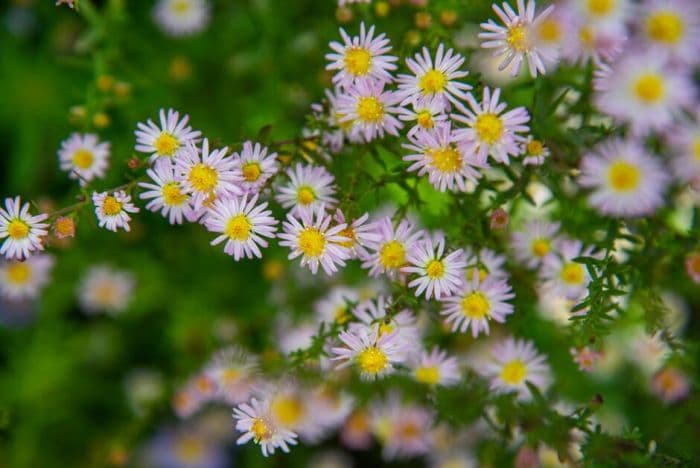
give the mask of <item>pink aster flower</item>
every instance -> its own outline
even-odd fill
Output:
[[[403,267],[401,271],[408,274],[415,273],[419,276],[408,283],[408,288],[416,288],[415,295],[419,296],[425,292],[425,298],[429,300],[434,296],[438,301],[444,296],[450,296],[461,288],[463,283],[464,271],[466,264],[462,249],[455,250],[446,255],[444,238],[440,237],[434,245],[433,240],[427,237],[421,241],[417,242],[416,247],[408,255],[409,266]]]
[[[413,250],[417,241],[423,237],[423,231],[414,231],[414,226],[407,219],[403,219],[395,229],[390,217],[384,217],[375,223],[375,232],[380,235],[378,240],[367,245],[368,254],[363,260],[362,267],[370,270],[370,276],[375,277],[382,273],[387,273],[390,277],[395,278],[403,267],[407,265],[408,256]]]
[[[114,232],[121,228],[126,231],[130,231],[129,223],[131,219],[129,213],[136,213],[140,210],[131,203],[131,197],[125,191],[121,190],[112,193],[106,192],[99,193],[95,191],[92,195],[92,199],[95,206],[95,212],[99,222],[99,227],[103,227]]]
[[[245,141],[241,152],[232,154],[235,164],[235,171],[237,178],[241,178],[241,185],[244,191],[248,193],[254,193],[259,191],[269,179],[275,175],[279,169],[279,165],[277,162],[277,153],[273,152],[269,154],[267,153],[268,149],[259,143],[254,144],[250,141]]]
[[[287,175],[289,179],[289,183],[278,188],[275,198],[284,208],[289,209],[294,214],[298,214],[302,211],[316,210],[322,205],[331,207],[338,201],[333,196],[335,192],[334,177],[323,166],[303,165],[299,163],[295,166],[287,169]]]
[[[153,161],[159,158],[173,159],[180,156],[190,143],[194,144],[198,143],[202,132],[193,130],[188,124],[189,116],[185,114],[180,120],[179,112],[169,108],[166,115],[166,110],[160,109],[160,127],[149,118],[146,123],[137,123],[135,151],[150,154],[149,161]]]
[[[410,366],[413,378],[417,381],[424,384],[433,386],[438,385],[447,386],[451,386],[455,385],[459,382],[461,377],[456,357],[450,356],[444,351],[435,346],[430,352],[424,351],[411,360]]]
[[[384,138],[385,132],[396,137],[403,124],[395,117],[401,110],[397,105],[399,100],[398,96],[391,90],[386,90],[384,83],[377,81],[362,81],[348,88],[347,93],[338,96],[338,111],[343,117],[338,121],[342,124],[351,122],[352,126],[349,130],[349,136],[361,135],[364,140],[368,142],[376,138]]]
[[[375,380],[393,372],[396,364],[401,363],[404,358],[404,352],[396,338],[396,332],[382,334],[377,327],[357,327],[351,330],[341,331],[339,337],[344,346],[331,348],[334,355],[333,360],[341,361],[336,368],[341,369],[353,365],[359,370],[361,378],[365,380]]]
[[[181,224],[184,218],[191,220],[194,215],[192,207],[190,203],[190,197],[184,190],[180,181],[176,179],[175,169],[174,165],[170,160],[164,159],[158,159],[155,163],[152,168],[147,169],[147,174],[154,183],[144,182],[140,182],[138,185],[146,190],[139,195],[140,200],[149,200],[145,208],[154,212],[160,211],[161,215],[169,219],[170,224]]]
[[[344,247],[350,249],[353,258],[363,258],[368,255],[367,246],[368,245],[379,240],[379,235],[375,232],[373,224],[368,222],[370,216],[366,213],[356,219],[346,220],[345,216],[341,210],[337,209],[333,218],[336,223],[346,225],[346,227],[340,234],[349,240],[340,244]]]

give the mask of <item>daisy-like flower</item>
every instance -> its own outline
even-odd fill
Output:
[[[462,249],[455,250],[446,255],[444,238],[440,237],[435,243],[429,236],[417,243],[416,247],[408,256],[408,266],[402,268],[402,272],[409,274],[413,273],[419,276],[408,283],[408,288],[416,288],[415,295],[419,296],[425,292],[425,298],[429,300],[434,296],[438,301],[444,296],[450,296],[459,290],[463,283],[464,269],[466,265]]]
[[[422,351],[410,364],[413,378],[418,382],[427,385],[433,386],[438,385],[449,386],[456,385],[460,380],[460,374],[458,364],[455,357],[448,357],[447,353],[436,346],[430,352]]]
[[[574,12],[569,25],[569,33],[565,37],[561,53],[564,59],[573,64],[586,63],[590,60],[595,64],[599,64],[614,61],[620,54],[627,39],[627,28],[623,22],[614,22],[602,23],[589,19],[585,16],[578,16]]]
[[[213,357],[211,361],[205,368],[204,373],[207,377],[214,381],[218,397],[229,404],[239,404],[248,399],[252,391],[255,380],[255,375],[257,371],[257,360],[249,355],[241,349],[236,347],[228,347],[217,352]]]
[[[585,247],[580,240],[567,240],[559,241],[557,247],[558,255],[550,255],[545,257],[542,265],[541,274],[544,281],[544,289],[551,293],[564,296],[568,299],[574,301],[582,298],[587,293],[587,287],[591,280],[590,274],[584,264],[572,261],[578,257],[593,257],[593,247]]]
[[[336,70],[333,80],[334,84],[347,86],[359,81],[375,80],[383,82],[389,82],[394,81],[391,72],[397,68],[395,63],[398,59],[394,56],[387,55],[391,50],[390,41],[383,32],[374,38],[374,25],[367,30],[362,22],[360,28],[360,35],[351,37],[341,27],[340,32],[344,43],[331,42],[330,47],[334,52],[326,55],[326,59],[330,62],[327,66],[326,70]]]
[[[316,443],[334,433],[346,420],[353,407],[354,402],[352,397],[345,393],[335,389],[328,385],[321,384],[311,390],[308,404],[309,410],[310,423],[300,435],[306,440]]]
[[[199,209],[219,197],[228,197],[242,195],[243,191],[240,185],[242,178],[234,172],[236,164],[234,159],[226,155],[228,148],[209,150],[209,140],[205,138],[202,143],[201,151],[191,142],[179,157],[175,159],[177,177],[182,183],[186,193],[190,193],[194,209]]]
[[[323,166],[306,165],[298,164],[293,168],[287,168],[287,175],[290,180],[289,184],[278,188],[275,198],[284,208],[291,209],[291,213],[297,214],[305,210],[316,210],[322,205],[331,207],[338,201],[333,197],[335,190],[333,185],[334,177]]]
[[[421,406],[401,402],[399,394],[391,394],[386,402],[376,405],[373,409],[371,422],[373,431],[383,446],[382,456],[385,460],[408,459],[428,453],[432,444],[431,431],[433,427],[434,419],[430,411]]]
[[[129,223],[131,219],[128,213],[138,213],[139,209],[131,203],[131,197],[125,191],[122,190],[111,193],[107,192],[98,193],[93,191],[92,198],[95,208],[95,212],[99,222],[99,227],[105,228],[114,232],[121,228],[128,232],[130,229]]]
[[[517,392],[519,400],[527,400],[532,397],[525,382],[529,382],[542,391],[547,389],[551,380],[549,367],[546,362],[545,356],[538,354],[532,342],[519,339],[508,338],[492,347],[490,359],[480,365],[478,371],[490,380],[490,386],[492,390],[504,393]]]
[[[264,238],[274,238],[278,221],[272,217],[272,213],[267,207],[267,201],[257,205],[258,195],[253,195],[249,200],[247,196],[230,198],[223,200],[217,200],[209,210],[204,222],[209,232],[222,233],[212,241],[210,245],[217,245],[225,241],[224,252],[232,256],[237,261],[244,257],[249,258],[262,258],[260,247],[265,248],[269,245]]]
[[[445,125],[448,118],[444,111],[444,107],[440,99],[436,98],[422,100],[414,98],[409,107],[407,106],[401,107],[398,118],[403,121],[410,122],[414,122],[414,125],[408,130],[407,135],[409,138],[415,135],[419,130],[431,130],[437,126]]]
[[[96,178],[103,178],[108,167],[108,162],[110,154],[110,146],[109,142],[99,142],[97,135],[88,133],[83,135],[74,132],[70,137],[62,142],[58,154],[60,169],[69,172],[69,178],[79,180],[82,187],[85,185]]]
[[[376,300],[368,299],[361,302],[353,309],[351,314],[361,322],[351,322],[348,328],[351,331],[360,329],[360,332],[368,327],[377,329],[380,336],[394,333],[397,347],[407,353],[421,337],[417,325],[416,317],[410,310],[406,309],[397,313],[387,314],[387,308],[392,301],[391,297],[378,296]]]
[[[679,114],[682,109],[689,106],[694,100],[695,93],[684,68],[670,68],[662,55],[647,53],[627,54],[611,66],[603,65],[595,72],[594,85],[596,92],[594,100],[600,110],[612,116],[617,123],[628,124],[634,135],[644,135],[651,130],[662,131],[671,124],[675,115]]]
[[[322,204],[317,210],[307,211],[301,211],[299,220],[292,213],[288,213],[287,218],[283,225],[285,231],[277,236],[282,240],[279,245],[289,247],[291,251],[288,258],[291,260],[301,256],[301,267],[308,265],[313,274],[317,273],[319,264],[328,276],[338,271],[338,266],[345,266],[345,260],[350,259],[350,250],[341,244],[350,240],[340,234],[347,226],[343,223],[330,228],[331,216],[325,212],[325,208]]]
[[[423,105],[427,102],[433,101],[444,110],[449,109],[450,103],[456,103],[460,100],[466,99],[467,93],[473,87],[459,80],[469,75],[467,71],[459,70],[465,60],[462,56],[449,49],[445,52],[444,43],[438,46],[434,62],[429,51],[425,46],[421,53],[415,54],[414,59],[406,58],[406,64],[413,74],[411,75],[402,74],[398,76],[399,87],[397,93],[402,101],[402,106],[417,101]]]
[[[241,185],[243,189],[249,193],[259,191],[265,183],[268,180],[278,172],[277,153],[273,153],[267,154],[267,148],[258,143],[253,144],[250,140],[243,143],[243,150],[239,153],[233,153],[233,157],[236,164],[235,171],[240,179],[242,179]]]
[[[444,300],[444,306],[441,314],[446,316],[445,323],[452,326],[452,332],[459,330],[463,334],[471,327],[472,335],[475,339],[482,331],[489,335],[489,321],[493,320],[499,323],[504,323],[507,315],[512,314],[514,310],[513,305],[507,302],[515,297],[510,286],[507,281],[490,276],[481,281],[476,270],[472,276],[471,281],[467,282],[464,288],[459,295],[453,296]]]
[[[279,449],[286,453],[290,450],[289,446],[297,444],[297,434],[288,429],[283,427],[275,421],[271,414],[269,401],[259,401],[253,397],[250,402],[241,404],[234,409],[233,416],[236,421],[236,429],[243,434],[237,440],[238,445],[244,444],[252,440],[261,447],[262,452],[264,456],[274,454],[275,450]]]
[[[51,255],[45,254],[38,254],[30,257],[23,261],[16,260],[6,261],[0,261],[0,296],[13,300],[33,299],[37,297],[41,289],[48,283],[50,272],[54,264],[54,259]]]
[[[522,143],[520,153],[524,156],[523,161],[523,165],[542,165],[550,155],[550,150],[544,145],[542,141],[536,139],[530,136]]]
[[[413,153],[403,156],[403,160],[412,163],[407,170],[412,171],[417,171],[420,176],[427,174],[429,182],[439,191],[468,191],[467,181],[476,182],[481,176],[479,169],[488,168],[486,157],[481,157],[463,145],[459,145],[449,123],[436,127],[432,131],[420,130],[414,135],[408,137],[409,143],[402,146]]]
[[[534,220],[529,222],[520,230],[513,233],[511,238],[512,250],[517,260],[532,269],[537,268],[542,264],[545,258],[553,253],[553,248],[557,233],[560,227],[559,223],[555,223],[538,220]]]
[[[473,147],[480,158],[484,159],[490,155],[498,162],[509,164],[509,156],[518,156],[521,151],[520,144],[525,137],[518,134],[528,132],[529,128],[526,124],[530,119],[526,108],[520,107],[504,112],[507,106],[505,102],[499,102],[500,94],[500,88],[495,88],[493,92],[486,86],[483,91],[483,99],[480,104],[470,93],[466,98],[471,110],[462,105],[458,106],[463,114],[454,114],[450,116],[455,120],[463,123],[468,127],[455,130],[455,138],[463,144]]]
[[[379,240],[379,234],[375,233],[373,224],[368,222],[369,216],[367,212],[358,218],[346,222],[345,216],[339,208],[334,216],[335,223],[347,225],[345,229],[338,234],[348,239],[340,244],[350,250],[353,258],[364,258],[368,253],[366,246]]]
[[[337,366],[338,370],[352,365],[356,366],[364,380],[372,380],[383,377],[394,371],[394,365],[400,363],[404,360],[404,351],[398,341],[396,331],[389,333],[381,333],[378,327],[357,327],[340,333],[339,338],[345,346],[335,347],[331,351],[336,355],[331,359],[341,361]]]
[[[133,277],[129,272],[117,270],[105,265],[98,265],[89,269],[81,281],[78,291],[79,302],[84,312],[88,314],[103,312],[113,315],[124,310],[131,299],[135,283]]]
[[[194,131],[188,124],[189,116],[185,115],[180,119],[179,113],[172,109],[165,110],[160,108],[159,120],[160,126],[156,125],[150,118],[145,124],[138,121],[135,132],[136,140],[135,150],[140,152],[150,154],[150,162],[160,158],[175,158],[181,155],[184,150],[190,143],[194,144],[198,142],[201,135],[201,131]]]
[[[506,256],[487,248],[483,248],[477,252],[469,248],[464,248],[467,266],[465,273],[466,280],[472,281],[474,274],[478,273],[479,280],[483,282],[487,277],[508,280],[510,275],[505,268]]]
[[[679,370],[671,367],[665,367],[655,374],[651,382],[651,389],[654,394],[664,402],[669,404],[677,402],[686,398],[690,390],[690,383],[687,376]]]
[[[169,219],[170,224],[182,224],[183,218],[192,219],[193,214],[193,210],[189,202],[190,197],[184,190],[180,181],[175,178],[174,165],[168,160],[157,160],[152,168],[147,169],[147,174],[154,183],[141,182],[137,185],[147,190],[138,195],[141,200],[150,200],[146,205],[146,209],[155,212],[160,211],[161,215]]]
[[[408,254],[414,250],[417,241],[423,237],[423,231],[414,231],[414,227],[407,219],[403,219],[395,230],[390,217],[384,217],[375,223],[375,231],[380,236],[378,240],[368,245],[369,254],[364,259],[362,267],[370,270],[370,275],[375,277],[382,273],[386,273],[392,278],[396,277],[403,267],[407,265]]]
[[[685,120],[681,123],[672,127],[668,132],[668,139],[673,157],[672,161],[675,175],[681,180],[690,183],[700,191],[700,113],[696,112],[695,120]]]
[[[577,0],[569,0],[567,5],[576,15],[594,23],[603,25],[620,24],[624,24],[627,20],[632,12],[631,6],[629,0],[587,0],[583,1]]]
[[[677,59],[686,64],[697,64],[700,59],[697,53],[697,45],[700,41],[700,7],[697,2],[690,0],[648,0],[643,3],[639,20],[639,31],[645,45],[650,47],[657,52],[669,54],[672,58]]]
[[[356,290],[340,286],[333,288],[327,295],[314,304],[314,310],[318,320],[329,325],[335,323],[342,325],[346,323],[351,319],[350,308],[350,304],[358,301],[360,295]]]
[[[362,81],[347,89],[347,94],[343,94],[338,97],[338,112],[343,116],[340,123],[352,122],[352,126],[349,131],[349,136],[360,135],[367,142],[377,138],[382,138],[387,133],[394,136],[398,136],[398,131],[404,125],[394,116],[402,110],[397,105],[399,100],[397,94],[390,90],[385,90],[384,83],[377,81]]]
[[[30,203],[22,204],[19,196],[5,199],[5,208],[0,207],[0,239],[4,239],[0,251],[0,255],[4,255],[8,259],[19,259],[28,258],[33,251],[43,250],[42,237],[47,235],[48,223],[41,223],[49,217],[45,214],[33,215],[29,213]]]
[[[600,352],[593,350],[586,346],[582,348],[570,348],[570,353],[574,361],[578,366],[581,371],[587,372],[591,372],[596,362],[600,360],[604,356]]]
[[[649,215],[664,203],[664,192],[669,179],[662,165],[635,142],[613,139],[600,144],[582,159],[579,181],[582,186],[594,189],[589,197],[589,203],[602,213],[610,216],[631,217]]]
[[[202,30],[208,25],[210,18],[210,5],[208,0],[159,0],[154,7],[153,14],[154,19],[164,32],[172,36],[179,37],[192,35]]]
[[[480,47],[488,49],[496,49],[493,53],[493,57],[505,56],[498,70],[503,70],[511,66],[511,76],[518,76],[523,60],[527,61],[530,74],[533,78],[546,73],[546,65],[554,64],[557,58],[548,47],[539,48],[536,32],[540,23],[555,9],[552,4],[535,17],[535,0],[528,0],[526,7],[524,0],[517,0],[517,14],[508,3],[503,3],[502,8],[495,4],[491,5],[494,11],[503,23],[504,27],[499,25],[491,19],[480,25],[484,32],[479,33],[479,38],[483,40]]]

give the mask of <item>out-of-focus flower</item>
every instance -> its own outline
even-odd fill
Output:
[[[62,142],[58,154],[59,163],[62,170],[69,172],[69,179],[78,179],[82,187],[96,178],[103,178],[109,165],[110,149],[110,142],[99,142],[97,135],[90,133],[86,134],[72,133],[70,137]]]
[[[450,386],[457,384],[460,379],[460,374],[456,358],[448,356],[446,352],[435,346],[430,352],[423,351],[411,360],[410,366],[412,371],[412,375],[415,380],[426,385],[433,386],[437,385]]]
[[[73,217],[69,216],[63,216],[59,217],[54,221],[53,228],[54,235],[59,239],[71,238],[75,236],[75,222]]]
[[[512,249],[516,259],[524,264],[529,268],[537,268],[542,264],[547,256],[554,254],[554,245],[559,227],[559,223],[553,223],[540,220],[534,220],[527,223],[522,230],[516,231],[512,234]]]
[[[697,64],[700,59],[697,53],[697,45],[700,40],[700,8],[697,3],[691,0],[647,0],[642,3],[640,14],[637,19],[639,35],[642,43],[656,52],[662,54],[668,54],[672,59],[676,59],[685,64]]]
[[[375,405],[372,414],[372,423],[373,431],[383,445],[382,455],[385,460],[406,459],[427,453],[431,446],[430,430],[433,423],[433,416],[427,409],[417,405],[402,403],[397,395],[391,394],[387,401]]]
[[[700,252],[692,252],[687,258],[685,264],[688,275],[693,281],[700,284]]]
[[[665,403],[674,403],[683,399],[688,395],[690,388],[690,384],[686,375],[674,368],[670,367],[666,367],[657,372],[653,377],[651,383],[652,392]]]
[[[116,270],[106,265],[98,265],[90,268],[85,274],[79,286],[78,295],[81,307],[86,314],[94,314],[104,312],[113,315],[123,311],[131,300],[135,284],[133,276],[127,271]]]
[[[54,257],[48,254],[38,254],[21,261],[19,260],[0,260],[0,296],[14,301],[19,300],[36,298],[39,294],[41,290],[50,280],[50,272],[54,264]]]
[[[587,372],[591,372],[594,366],[598,360],[602,357],[602,353],[596,351],[591,349],[586,346],[582,348],[571,348],[570,352],[574,361],[579,367],[580,370]]]
[[[558,255],[551,255],[544,258],[541,273],[544,283],[543,287],[554,293],[561,294],[572,300],[581,299],[586,292],[588,284],[592,279],[584,264],[572,261],[576,257],[589,257],[593,256],[593,248],[584,246],[582,242],[577,240],[563,240],[559,242],[557,247]]]
[[[210,11],[211,7],[208,0],[158,0],[154,8],[153,13],[154,19],[164,32],[175,37],[179,37],[192,35],[201,31],[209,24],[211,14]]]

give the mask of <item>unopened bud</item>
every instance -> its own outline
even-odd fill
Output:
[[[502,208],[500,207],[492,212],[490,222],[490,230],[503,230],[507,228],[509,219],[508,213]]]
[[[426,12],[418,12],[415,16],[415,23],[417,28],[421,29],[425,29],[429,28],[432,24],[432,18],[430,14]]]
[[[59,217],[54,223],[54,233],[57,239],[71,238],[75,236],[75,223],[73,218],[68,216],[63,217]]]
[[[138,158],[134,156],[128,160],[127,165],[129,169],[134,170],[138,169],[141,165],[141,162]]]

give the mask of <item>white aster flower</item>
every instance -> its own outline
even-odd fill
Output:
[[[367,142],[377,138],[383,138],[386,133],[397,137],[403,125],[395,116],[401,111],[397,105],[399,100],[398,96],[393,91],[385,89],[384,83],[377,81],[363,81],[348,88],[345,93],[338,97],[338,112],[343,116],[340,123],[352,122],[352,126],[348,131],[351,138],[360,136]]]
[[[264,238],[274,238],[278,221],[272,217],[272,213],[267,207],[267,201],[257,205],[258,196],[254,195],[248,199],[247,195],[240,198],[234,197],[223,200],[217,200],[208,211],[204,224],[210,232],[222,233],[212,241],[210,245],[217,245],[225,241],[224,252],[232,256],[237,261],[244,257],[249,258],[262,258],[261,247],[266,248],[269,244]]]
[[[154,19],[164,32],[172,36],[179,37],[192,35],[204,29],[208,24],[210,20],[210,5],[208,0],[158,0],[154,8],[153,13]]]
[[[387,461],[396,459],[405,460],[424,455],[432,449],[432,432],[434,421],[434,416],[429,410],[419,405],[402,402],[399,394],[390,394],[387,401],[375,404],[372,410],[371,423],[373,431],[383,447],[382,454],[383,459]]]
[[[447,386],[452,386],[457,384],[460,380],[460,373],[456,357],[449,356],[445,351],[441,350],[436,346],[429,352],[423,351],[413,359],[410,365],[412,376],[416,381],[426,385],[434,386],[438,385]]]
[[[194,144],[198,143],[201,131],[194,131],[188,124],[189,116],[185,115],[180,119],[179,113],[172,109],[165,110],[160,108],[159,120],[160,126],[156,125],[150,118],[145,124],[138,121],[135,132],[136,140],[135,150],[140,152],[149,154],[151,162],[159,158],[166,158],[171,159],[180,156],[185,149],[190,143]]]
[[[355,365],[360,372],[360,376],[367,381],[382,377],[394,371],[394,365],[404,361],[404,351],[399,345],[396,332],[381,334],[377,327],[356,327],[351,330],[341,332],[339,338],[345,346],[335,347],[331,351],[336,355],[331,359],[342,361],[338,364],[337,369]]]
[[[591,277],[585,265],[574,261],[578,257],[593,257],[593,247],[585,247],[581,241],[564,239],[557,243],[557,255],[550,255],[545,258],[541,270],[541,275],[544,282],[543,286],[545,290],[554,294],[562,295],[571,300],[579,300],[586,294],[588,285],[591,281]]]
[[[512,250],[517,260],[529,268],[533,269],[539,267],[547,256],[552,254],[557,232],[558,232],[560,227],[559,223],[555,223],[538,220],[533,220],[524,225],[522,229],[513,233],[511,238]]]
[[[410,104],[410,107],[407,105],[400,108],[400,113],[398,117],[401,121],[414,122],[414,125],[408,130],[407,135],[409,138],[413,136],[420,130],[433,130],[436,126],[445,125],[448,117],[444,110],[444,106],[440,99],[436,98],[421,100],[415,97]]]
[[[529,135],[522,145],[520,152],[524,157],[523,160],[523,165],[534,165],[538,166],[544,164],[545,160],[550,156],[550,149],[544,145],[542,141],[536,139]]]
[[[81,186],[85,186],[89,182],[97,178],[104,178],[108,166],[108,162],[110,154],[110,146],[109,142],[99,142],[97,135],[89,133],[82,135],[78,133],[72,133],[69,138],[63,141],[58,152],[59,163],[61,170],[69,172],[69,178],[79,180]]]
[[[238,445],[244,444],[252,440],[261,447],[262,452],[264,456],[274,454],[275,450],[279,449],[286,453],[290,450],[289,446],[297,444],[297,434],[275,422],[270,412],[270,404],[268,400],[259,401],[255,398],[252,398],[249,403],[243,403],[234,409],[233,416],[236,421],[236,429],[243,434],[237,440]]]
[[[462,287],[463,283],[464,269],[466,265],[462,249],[455,250],[446,255],[444,239],[441,235],[435,244],[429,236],[417,243],[415,248],[408,255],[408,266],[402,268],[402,272],[409,274],[413,273],[419,276],[408,283],[408,288],[416,288],[415,295],[420,296],[424,291],[426,299],[430,300],[433,296],[438,300],[445,296],[450,296]]]
[[[231,346],[218,351],[206,367],[204,373],[215,385],[217,397],[229,404],[239,404],[247,400],[252,392],[258,367],[257,359],[239,348]]]
[[[478,272],[479,280],[483,281],[488,277],[492,277],[500,279],[508,280],[510,275],[505,268],[506,256],[487,248],[483,248],[478,251],[474,251],[468,247],[464,249],[466,259],[467,267],[465,271],[467,280],[471,281],[475,272]]]
[[[95,207],[95,211],[100,227],[116,232],[121,228],[128,232],[130,229],[129,223],[131,219],[128,213],[138,213],[140,209],[131,203],[131,197],[125,191],[122,190],[111,193],[107,192],[98,193],[93,191],[92,198]]]
[[[14,301],[18,300],[33,299],[37,297],[40,291],[49,281],[50,272],[54,264],[54,260],[53,256],[46,254],[34,255],[23,261],[15,260],[0,261],[0,296]]]
[[[258,192],[268,180],[278,172],[279,168],[277,161],[277,153],[273,153],[267,154],[267,148],[258,143],[253,144],[250,140],[243,143],[243,150],[239,153],[233,153],[233,157],[235,162],[235,171],[238,177],[242,180],[241,184],[244,190],[249,193],[254,192]]]
[[[117,314],[125,309],[132,297],[135,284],[134,278],[129,272],[117,270],[105,265],[99,265],[90,268],[81,281],[78,291],[79,302],[84,312],[91,315],[101,312],[105,312],[111,315]]]
[[[387,273],[392,279],[397,276],[402,267],[406,266],[409,252],[414,248],[416,242],[424,236],[422,231],[414,232],[414,227],[410,221],[403,219],[395,230],[390,217],[384,217],[374,224],[376,233],[380,236],[379,240],[368,245],[369,254],[363,260],[362,267],[370,270],[370,276],[375,277],[382,273]]]
[[[19,259],[28,258],[33,251],[44,249],[42,237],[47,235],[48,223],[41,223],[49,217],[45,214],[33,215],[29,213],[30,203],[22,205],[20,196],[5,199],[5,208],[0,207],[0,239],[4,239],[0,251],[0,255],[4,255],[8,259]]]
[[[379,296],[375,299],[367,299],[357,304],[352,310],[352,315],[361,322],[351,322],[348,327],[349,331],[359,330],[360,334],[365,328],[377,328],[379,335],[396,334],[395,339],[397,347],[401,349],[403,353],[407,353],[414,347],[416,342],[420,340],[420,335],[416,318],[410,310],[405,309],[395,313],[388,314],[388,308],[392,301],[391,297]]]
[[[286,185],[278,188],[275,198],[284,208],[290,209],[292,214],[298,214],[302,211],[316,210],[322,205],[331,207],[338,201],[333,196],[336,188],[333,186],[334,178],[323,166],[303,165],[299,163],[295,167],[286,169],[290,182]]]
[[[686,64],[697,64],[700,60],[697,51],[697,46],[700,41],[700,6],[695,0],[646,0],[641,7],[641,14],[638,20],[638,30],[644,44],[658,53],[665,54]]]
[[[567,4],[577,16],[584,18],[592,23],[604,25],[617,24],[624,24],[627,20],[633,11],[629,0],[568,0]]]
[[[368,255],[367,246],[379,240],[379,235],[374,231],[374,227],[372,223],[368,223],[369,217],[368,212],[357,218],[348,221],[347,223],[345,216],[339,208],[333,217],[335,222],[339,224],[345,224],[347,227],[338,234],[348,239],[340,244],[350,250],[353,258],[363,258]]]
[[[191,220],[194,215],[192,207],[190,203],[190,197],[184,190],[180,181],[175,178],[174,164],[169,160],[157,160],[152,168],[147,169],[147,174],[154,183],[146,182],[140,182],[138,185],[146,190],[139,195],[139,198],[143,200],[150,200],[146,205],[146,209],[155,212],[159,211],[162,216],[168,218],[170,224],[182,224],[184,218]]]

